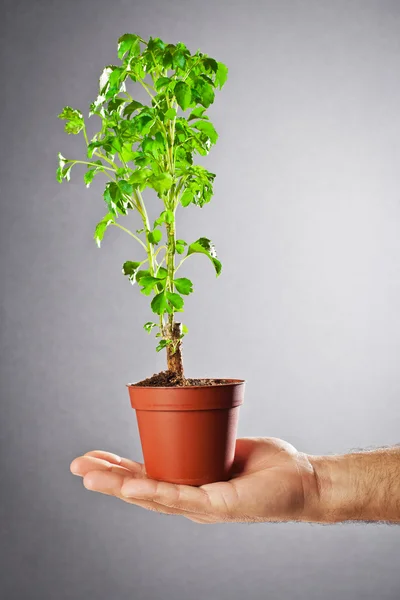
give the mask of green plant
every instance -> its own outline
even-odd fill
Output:
[[[176,213],[178,206],[186,207],[192,204],[201,207],[211,200],[215,175],[202,166],[193,164],[193,154],[207,155],[212,145],[216,143],[218,135],[205,111],[213,103],[215,87],[221,89],[227,78],[227,66],[198,51],[193,56],[183,43],[165,44],[160,38],[150,38],[147,42],[135,34],[125,34],[118,40],[118,56],[122,64],[106,66],[100,77],[98,98],[90,105],[89,117],[93,115],[100,117],[102,127],[90,140],[81,111],[66,106],[58,117],[65,121],[65,131],[69,134],[83,134],[87,147],[87,157],[83,160],[68,159],[59,154],[57,181],[69,180],[72,167],[77,164],[88,165],[83,179],[88,188],[96,174],[101,173],[108,178],[103,195],[107,208],[107,213],[95,228],[94,238],[99,246],[108,227],[118,227],[136,240],[146,254],[145,258],[124,262],[123,272],[133,284],[137,283],[142,293],[152,297],[151,309],[158,317],[158,323],[148,322],[143,326],[148,333],[154,328],[158,329],[158,351],[166,347],[168,369],[183,377],[181,342],[188,329],[175,321],[174,314],[183,310],[185,296],[193,291],[192,281],[185,277],[177,277],[177,272],[184,261],[194,253],[202,253],[210,259],[218,276],[221,271],[221,263],[217,258],[214,246],[208,238],[203,237],[191,243],[176,237]],[[142,192],[147,188],[152,188],[162,202],[160,214],[151,227]],[[142,86],[151,99],[150,106],[135,100],[126,87],[130,81]],[[141,228],[133,232],[119,223],[120,217],[128,215],[129,211],[137,211],[142,223]],[[176,255],[180,255],[180,262],[176,265]],[[165,243],[161,242],[165,231]]]

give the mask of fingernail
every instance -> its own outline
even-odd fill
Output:
[[[77,476],[80,475],[79,471],[75,465],[74,466],[75,461],[73,461],[70,466],[70,470],[72,474]]]

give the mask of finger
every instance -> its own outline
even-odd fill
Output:
[[[121,466],[134,472],[145,472],[145,468],[143,464],[117,455],[113,453],[108,452],[99,450],[96,450],[85,453],[85,456],[90,456],[108,461],[109,463]]]
[[[113,496],[131,504],[134,504],[145,509],[165,514],[182,515],[181,511],[163,506],[151,501],[140,500],[132,498],[131,499],[124,497],[121,493],[121,489],[125,482],[129,481],[131,479],[131,475],[123,475],[115,472],[107,471],[91,471],[84,476],[83,483],[86,489],[104,494]]]
[[[86,456],[79,457],[73,460],[70,466],[71,472],[75,475],[84,476],[91,471],[109,471],[121,474],[122,475],[133,475],[132,471],[120,466],[112,464],[105,460],[85,455]]]
[[[125,498],[141,500],[149,500],[166,507],[194,513],[200,515],[205,515],[212,514],[213,508],[208,492],[200,487],[199,488],[185,485],[180,485],[147,479],[128,479],[122,486],[121,493]]]
[[[207,518],[208,517],[201,517],[197,515],[193,515],[188,513],[186,514],[181,515],[186,518],[186,519],[198,524],[215,524],[219,522],[218,520],[211,517]]]

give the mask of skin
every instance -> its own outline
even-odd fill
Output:
[[[331,523],[355,520],[400,523],[400,447],[336,456],[311,456],[297,451],[291,444],[277,438],[244,438],[237,441],[232,480],[195,487],[159,482],[146,477],[144,465],[104,451],[92,451],[75,459],[71,464],[71,473],[82,477],[86,489],[114,496],[124,501],[152,511],[184,517],[197,523],[206,524],[226,522],[277,522],[294,521]]]

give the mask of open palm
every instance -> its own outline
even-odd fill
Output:
[[[231,480],[195,487],[150,480],[146,475],[144,465],[103,451],[91,451],[71,462],[71,472],[83,477],[84,486],[90,490],[110,495],[143,508],[167,514],[180,515],[198,523],[283,521],[303,519],[311,497],[319,493],[312,466],[306,455],[300,453],[288,443],[275,438],[245,438],[237,440],[235,458]]]

